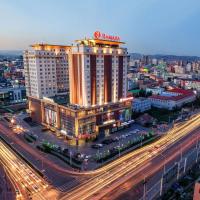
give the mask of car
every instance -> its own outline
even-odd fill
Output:
[[[138,132],[134,130],[135,131],[129,132],[132,134],[136,134]]]
[[[156,149],[160,148],[160,145],[155,145],[154,148],[156,148]]]
[[[103,147],[103,145],[101,144],[93,144],[92,143],[91,148],[98,149]]]
[[[114,146],[114,148],[110,149],[110,154],[114,154],[118,153],[118,148],[117,150]]]
[[[120,147],[119,145],[117,146],[116,146],[113,148],[118,150]]]
[[[114,142],[113,139],[106,139],[102,141],[102,144],[106,144],[106,145],[110,144]]]
[[[39,191],[39,189],[37,185],[33,185],[33,188],[37,191]]]
[[[64,155],[68,155],[69,153],[69,149],[65,148],[64,150],[63,148],[63,153]]]
[[[34,134],[33,136],[38,139],[38,135]]]
[[[119,141],[120,140],[119,137],[116,137],[112,140],[115,142]]]
[[[87,155],[86,154],[85,159],[88,159],[92,157],[91,155]]]
[[[124,135],[126,136],[127,137],[128,137],[132,134],[128,133]]]

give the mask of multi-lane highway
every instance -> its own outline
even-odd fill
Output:
[[[59,197],[59,199],[64,200],[74,200],[81,199],[79,200],[90,199],[101,199],[104,195],[104,191],[109,192],[113,190],[123,183],[129,175],[134,176],[139,172],[150,166],[152,160],[165,150],[170,149],[182,139],[189,136],[193,130],[199,128],[200,120],[200,114],[194,116],[189,120],[183,123],[175,125],[173,129],[172,129],[165,135],[161,139],[132,152],[127,154],[104,166],[98,169],[91,171],[87,171],[79,173],[77,172],[69,172],[69,177],[71,173],[80,176],[85,176],[86,178],[81,181],[82,183],[72,189],[65,194],[61,194],[62,198]],[[46,181],[41,178],[28,164],[18,156],[4,144],[1,141],[0,146],[0,162],[4,165],[7,172],[9,176],[13,180],[16,190],[18,194],[18,198],[24,197],[26,198],[30,195],[35,199],[45,199],[45,194],[50,193],[50,190],[46,190],[47,185]],[[69,169],[64,169],[58,166],[54,165],[56,170],[57,169],[62,172],[68,173]],[[55,200],[57,195],[54,195],[55,191],[51,191]],[[2,127],[5,132],[9,134],[9,131]],[[138,180],[142,180],[143,176],[141,179],[136,179]],[[28,151],[31,153],[32,151]],[[47,163],[51,161],[45,162]],[[51,199],[50,197],[47,199]]]
[[[72,190],[65,195],[62,199],[70,200],[81,199],[81,200],[88,199],[98,199],[102,198],[105,190],[111,190],[118,186],[117,185],[116,182],[120,182],[120,179],[122,179],[131,171],[133,176],[135,172],[139,170],[137,169],[143,170],[143,168],[149,165],[151,160],[162,152],[168,149],[182,138],[186,136],[199,127],[200,121],[200,114],[194,116],[189,120],[185,123],[177,125],[164,136],[159,140],[153,143],[126,155],[101,168],[91,172],[86,172],[94,175],[93,177],[77,187]]]
[[[0,161],[4,167],[8,175],[11,179],[15,188],[16,196],[17,199],[26,199],[31,196],[36,196],[40,198],[41,200],[45,199],[41,194],[47,189],[48,185],[46,181],[37,174],[39,173],[36,172],[27,164],[20,158],[6,145],[1,141],[0,142]]]

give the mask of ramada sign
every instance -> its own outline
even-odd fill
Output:
[[[114,36],[103,33],[99,32],[101,31],[97,31],[95,32],[94,33],[94,38],[97,39],[101,39],[115,41],[120,41],[120,37],[118,36]]]

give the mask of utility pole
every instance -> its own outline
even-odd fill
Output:
[[[72,157],[71,159],[72,154],[71,156],[72,152],[70,150],[70,167],[72,163]]]
[[[119,158],[120,156],[120,150],[121,146],[120,143],[120,139],[119,141],[119,149],[118,147],[119,153]]]
[[[196,149],[197,153],[196,158],[196,164],[198,162],[199,150],[199,141],[197,137]]]
[[[163,186],[163,177],[162,175],[160,186],[160,196],[162,196]]]
[[[140,133],[141,143],[141,148],[142,146],[143,142],[142,144],[143,140],[142,133]]]
[[[42,172],[44,168],[43,157],[41,161],[42,165]]]
[[[177,175],[177,181],[179,179],[180,171],[179,173],[180,169],[180,162],[178,162],[178,166]]]
[[[170,116],[169,114],[168,120],[168,124],[170,124]]]
[[[181,160],[179,161],[182,161],[183,153],[182,148],[182,144],[180,144],[180,150]]]
[[[187,158],[186,156],[184,163],[184,174],[186,170]]]
[[[166,172],[166,156],[164,156],[161,152],[160,154],[164,159],[164,163],[163,174],[167,173]]]
[[[99,160],[100,158],[100,154],[99,150],[100,151],[98,146],[98,152],[97,150],[98,158]]]
[[[146,177],[144,177],[143,184],[144,185],[143,190],[143,200],[146,200],[146,186],[147,180],[146,182]]]

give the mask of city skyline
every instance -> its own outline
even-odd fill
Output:
[[[199,39],[200,29],[198,25],[200,2],[196,0],[149,0],[103,1],[92,0],[56,1],[50,0],[36,1],[14,0],[6,1],[0,0],[1,17],[0,47],[0,200],[94,200],[120,200],[187,199],[200,200],[200,64]]]
[[[3,19],[2,24],[2,29],[0,35],[0,50],[23,50],[33,43],[50,43],[71,45],[76,38],[88,37],[92,37],[94,31],[99,30],[106,33],[120,36],[122,41],[126,42],[129,52],[140,52],[146,54],[153,54],[160,53],[165,54],[188,55],[193,55],[200,56],[198,49],[199,43],[198,37],[200,30],[196,25],[196,20],[198,16],[200,4],[197,0],[189,1],[185,0],[178,3],[171,0],[166,2],[157,0],[143,1],[128,1],[126,3],[118,1],[112,2],[101,1],[100,3],[88,0],[84,2],[78,1],[64,3],[64,1],[47,3],[47,1],[39,2],[13,1],[7,2],[1,2],[2,10],[0,17]],[[121,14],[121,10],[127,11]],[[108,8],[111,8],[108,14]],[[83,11],[83,15],[79,14]]]

